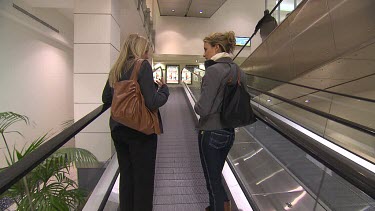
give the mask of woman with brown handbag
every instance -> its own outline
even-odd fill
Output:
[[[130,127],[124,125],[116,121],[111,116],[110,121],[111,134],[117,153],[120,171],[120,185],[119,189],[120,195],[120,205],[119,207],[121,211],[152,211],[153,201],[155,166],[157,143],[157,134],[153,133],[148,135]],[[136,78],[142,95],[144,99],[144,104],[150,112],[156,112],[158,119],[156,127],[162,131],[162,123],[158,108],[162,106],[167,102],[169,94],[169,90],[166,84],[161,81],[157,81],[158,87],[155,86],[152,69],[148,61],[148,53],[150,49],[150,45],[147,39],[136,34],[131,34],[126,40],[121,48],[120,55],[110,71],[108,80],[103,91],[102,98],[103,103],[111,104],[115,93],[115,84],[125,80]]]

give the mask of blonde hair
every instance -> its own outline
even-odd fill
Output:
[[[122,46],[121,49],[119,56],[114,64],[111,69],[109,75],[109,84],[112,88],[116,82],[120,80],[123,72],[123,70],[128,71],[133,65],[136,59],[140,59],[145,53],[149,51],[150,47],[150,45],[147,39],[137,34],[130,34]]]
[[[218,33],[214,33],[204,38],[203,41],[210,44],[212,46],[219,45],[222,51],[228,53],[233,53],[235,46],[236,42],[235,38],[235,34],[233,31],[229,31],[229,32],[222,33],[216,32]]]

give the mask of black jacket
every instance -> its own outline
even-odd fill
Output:
[[[142,64],[139,71],[138,76],[138,82],[140,86],[141,91],[144,98],[146,107],[151,110],[155,110],[162,106],[167,102],[169,95],[169,91],[168,86],[164,85],[158,89],[154,82],[152,69],[151,66],[146,59]],[[125,126],[121,124],[110,118],[110,127],[112,132],[115,130],[120,129],[129,134],[138,135],[144,134],[140,132]],[[108,79],[103,91],[102,98],[103,103],[108,104],[112,103],[113,94],[114,90],[109,85]],[[123,73],[121,80],[128,80],[132,73],[134,67],[131,67],[129,71]],[[160,115],[158,113],[161,131],[163,131],[162,122]]]

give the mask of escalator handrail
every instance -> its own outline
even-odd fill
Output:
[[[255,77],[262,78],[270,80],[292,85],[301,87],[315,90],[319,92],[323,92],[337,95],[342,96],[349,98],[354,99],[375,103],[375,99],[364,98],[362,97],[350,95],[342,93],[335,92],[323,89],[316,88],[304,85],[294,83],[286,81],[284,81],[267,77],[257,75],[249,73],[246,73],[246,75],[254,76]],[[362,79],[362,78],[371,76],[375,75],[375,73],[369,75],[356,79],[357,80]],[[316,93],[317,92],[315,92],[307,94],[308,95]],[[334,88],[332,87],[329,87],[326,89],[330,88]]]
[[[107,104],[103,104],[73,124],[69,127],[58,134],[46,142],[29,154],[22,159],[18,161],[14,164],[6,168],[0,172],[0,195],[6,191],[14,184],[20,180],[41,163],[72,138],[104,112],[111,106]]]
[[[306,110],[320,116],[334,121],[342,124],[349,127],[360,131],[375,137],[375,130],[366,126],[359,124],[343,118],[329,114],[325,112],[309,107],[293,101],[275,94],[252,87],[248,85],[247,86],[248,88],[277,99],[288,103],[300,108],[304,110]],[[368,159],[364,158],[362,158],[366,160]]]
[[[307,131],[309,130],[290,120],[265,107],[264,106],[253,101],[252,103],[259,105],[261,107],[255,106],[255,110],[261,109],[270,110],[267,112],[259,112],[258,116],[256,112],[257,118],[275,130],[280,134],[289,140],[305,152],[313,157],[356,187],[371,197],[375,199],[375,176],[372,170],[345,156],[341,153],[328,146],[323,149],[320,141],[313,137],[293,127],[286,122],[288,121],[303,128]],[[275,114],[286,120],[282,120],[274,117],[271,113]],[[286,124],[289,129],[284,129]],[[322,138],[328,142],[330,142],[329,140]],[[284,127],[279,125],[285,124]],[[347,149],[343,148],[343,149],[348,151]]]
[[[257,33],[259,31],[260,27],[255,27],[254,31],[253,33],[247,41],[242,47],[239,51],[235,56],[233,59],[233,61],[234,61],[246,46],[252,39]],[[272,15],[273,13],[279,6],[283,1],[284,0],[279,0],[277,4],[275,6],[270,12],[269,14]],[[265,16],[263,16],[260,20],[257,25],[259,24],[259,26],[263,23]]]
[[[289,139],[307,153],[311,155],[320,162],[327,166],[356,187],[363,191],[365,193],[372,197],[375,197],[374,183],[374,179],[373,174],[369,170],[365,170],[365,168],[357,163],[354,162],[348,163],[345,162],[350,160],[348,160],[337,153],[337,155],[331,151],[323,148],[320,145],[307,143],[299,139],[303,136],[295,136],[288,133],[284,130],[280,130],[276,128],[262,117],[257,115],[255,112],[256,117],[279,132],[281,134]],[[243,190],[246,197],[250,202],[253,202],[251,195],[246,190],[241,182],[239,182],[242,190]],[[237,180],[241,181],[238,176],[238,174],[233,166],[229,165],[231,168]],[[359,157],[371,163],[372,162],[358,155],[357,156]],[[270,122],[276,124],[271,118]],[[265,91],[257,90],[257,91],[266,93]],[[295,101],[290,103],[295,104]],[[311,110],[309,108],[305,110]],[[232,164],[229,161],[228,164]],[[302,105],[301,107],[306,107]],[[295,105],[299,107],[299,105]],[[273,95],[272,93],[269,94]],[[289,101],[288,99],[285,100]]]

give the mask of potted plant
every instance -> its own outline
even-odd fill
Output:
[[[98,162],[95,156],[87,150],[79,148],[61,148],[31,171],[25,177],[10,188],[3,196],[11,198],[17,206],[17,210],[77,210],[77,206],[85,200],[85,192],[79,189],[76,181],[70,178],[69,171],[77,166],[88,166],[96,164]],[[9,131],[8,128],[17,122],[23,122],[28,125],[30,120],[26,116],[10,112],[2,112],[0,115],[0,133],[5,145],[7,153],[6,157],[6,161],[9,166],[20,160],[43,144],[50,137],[48,132],[30,143],[27,147],[25,145],[21,150],[9,146],[6,135],[10,133],[15,133],[22,135],[19,131]]]

